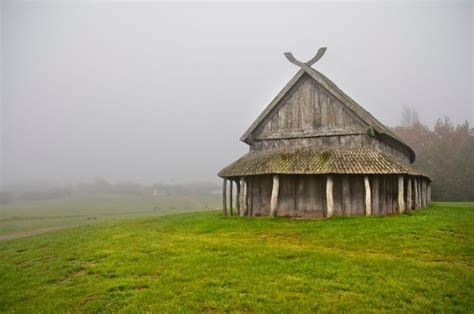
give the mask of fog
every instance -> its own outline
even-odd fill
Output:
[[[1,142],[2,182],[7,185],[22,182],[50,182],[65,183],[91,180],[98,177],[113,181],[160,182],[215,181],[220,169],[246,152],[247,145],[238,141],[241,135],[299,68],[284,59],[283,52],[290,51],[300,60],[305,61],[313,57],[319,47],[328,46],[327,54],[314,66],[382,122],[390,126],[399,124],[403,105],[415,109],[424,123],[432,125],[438,117],[449,116],[455,123],[474,122],[473,101],[473,2],[411,3],[407,2],[393,3],[238,4],[192,3],[38,2],[4,1],[1,5]]]

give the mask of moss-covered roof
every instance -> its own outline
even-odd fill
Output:
[[[410,166],[370,146],[358,147],[324,146],[312,146],[308,147],[292,147],[277,149],[250,152],[223,169],[217,174],[221,177],[234,177],[269,174],[405,174],[423,176],[427,177],[427,175],[421,173]]]

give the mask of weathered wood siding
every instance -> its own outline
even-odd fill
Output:
[[[326,185],[327,175],[279,175],[279,189],[276,215],[286,217],[309,217],[313,218],[326,217],[327,213]],[[333,179],[333,216],[348,216],[365,215],[365,196],[364,175],[331,175]],[[398,179],[399,175],[368,175],[371,194],[370,198],[372,215],[387,215],[399,213],[398,203],[399,183]],[[270,216],[270,209],[273,180],[272,175],[246,177],[247,197],[245,204],[248,204],[247,215],[258,216]],[[403,192],[404,205],[408,206],[408,196],[411,200],[411,206],[404,209],[406,210],[422,208],[424,204],[420,204],[421,195],[416,195],[415,190],[422,192],[421,186],[428,186],[429,182],[425,177],[403,177],[404,191],[408,191],[408,183],[411,187],[410,193]],[[428,203],[430,197],[425,194]]]
[[[273,110],[257,128],[254,134],[254,139],[259,140],[298,137],[305,137],[326,135],[347,134],[366,132],[368,126],[348,108],[344,105],[334,96],[307,75],[303,75],[299,80]]]
[[[396,159],[409,164],[410,162],[410,156],[409,152],[400,145],[386,143],[385,141],[375,138],[370,138],[370,144],[378,149],[383,152],[396,158]]]
[[[409,162],[409,152],[396,142],[390,143],[380,137],[376,138],[368,135],[369,126],[329,92],[307,75],[303,75],[290,91],[266,117],[256,129],[252,136],[253,139],[249,150],[261,150],[292,146],[327,145],[356,146],[372,145],[384,152],[404,162]]]
[[[353,134],[351,135],[329,136],[318,137],[302,138],[274,139],[270,139],[258,141],[257,140],[254,144],[250,145],[250,150],[264,150],[276,148],[290,147],[313,146],[329,145],[344,146],[357,147],[361,146],[370,145],[367,134]]]

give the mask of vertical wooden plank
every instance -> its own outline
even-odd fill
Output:
[[[255,176],[253,179],[253,215],[256,216],[261,216],[261,204],[262,206],[261,197],[261,176]]]
[[[424,177],[423,180],[423,207],[427,207],[426,206],[428,202],[426,201],[426,197],[428,193],[427,194],[428,186],[426,183],[426,179]]]
[[[326,93],[322,90],[320,90],[320,98],[321,104],[320,102],[321,120],[321,127],[323,128],[327,127],[327,98]]]
[[[278,114],[278,129],[279,131],[283,131],[287,129],[287,104],[285,104],[279,109]]]
[[[273,177],[272,191],[271,198],[270,215],[275,218],[278,205],[279,182],[279,176],[275,174]]]
[[[306,176],[300,175],[299,176],[295,176],[295,186],[296,190],[295,193],[295,212],[296,216],[303,216],[305,211],[306,211],[306,201],[305,180]]]
[[[241,208],[241,201],[240,203],[241,197],[241,186],[239,181],[237,179],[236,182],[236,211],[238,216],[240,216]]]
[[[418,184],[417,180],[418,181],[416,177],[413,179],[414,183],[414,201],[415,205],[414,208],[417,209],[419,208],[419,203],[418,192],[419,194],[418,188]]]
[[[364,215],[365,213],[364,187],[364,181],[363,176],[359,175],[354,175],[353,178],[352,182],[353,188],[353,192],[351,196],[353,201],[353,210],[354,208],[353,214],[356,215]]]
[[[372,210],[372,214],[375,215],[380,215],[380,210],[379,197],[380,193],[379,188],[379,175],[374,175],[371,177],[372,185]]]
[[[406,208],[407,210],[411,210],[412,208],[412,187],[411,178],[409,175],[407,178],[407,185],[406,202]]]
[[[277,132],[279,129],[279,120],[278,113],[275,113],[272,118],[271,121],[271,129],[272,133],[275,132]]]
[[[431,182],[428,182],[428,205],[432,204],[431,203]]]
[[[387,179],[389,183],[388,188],[388,192],[389,196],[388,198],[388,202],[387,207],[388,205],[388,214],[392,214],[394,213],[393,200],[393,191],[394,189],[392,176],[388,174]]]
[[[227,180],[225,177],[223,180],[223,212],[224,216],[227,216],[227,184]]]
[[[386,188],[387,190],[386,181],[386,176],[384,175],[380,175],[379,178],[379,187],[380,185],[379,194],[379,211],[380,215],[386,215]]]
[[[327,217],[329,218],[333,216],[334,203],[333,198],[333,179],[332,175],[328,175],[327,177],[326,186],[326,191],[327,211]]]
[[[314,182],[314,186],[316,193],[316,199],[314,205],[314,209],[318,211],[322,211],[324,214],[326,210],[326,189],[325,185],[326,177],[322,175],[315,175],[313,178]]]
[[[403,213],[405,209],[404,198],[404,179],[402,175],[399,175],[398,178],[398,194],[397,192],[398,200],[398,209],[399,213]]]
[[[264,202],[264,215],[270,215],[271,213],[271,200],[273,185],[273,176],[269,175],[264,175],[265,181],[265,185],[263,198]]]
[[[295,200],[295,176],[289,175],[280,175],[280,183],[279,200],[279,204],[277,214],[280,216],[291,216],[294,214]]]
[[[254,178],[256,177],[250,177],[249,180],[249,216],[253,216],[254,206],[254,201],[253,203],[254,195]]]
[[[308,175],[307,177],[305,192],[307,193],[306,198],[306,212],[311,211],[316,211],[318,207],[317,203],[318,201],[319,196],[317,192],[316,176],[314,175]]]
[[[247,213],[247,185],[244,177],[241,178],[241,182],[240,184],[243,191],[242,190],[241,196],[242,194],[241,201],[241,207],[240,216],[244,217]]]
[[[327,109],[328,119],[328,126],[330,127],[334,127],[336,123],[335,124],[336,117],[336,113],[335,106],[334,102],[335,102],[334,98],[330,95],[328,95]]]
[[[230,183],[229,195],[230,201],[229,203],[230,207],[230,215],[233,216],[233,181],[231,178]]]
[[[308,85],[305,96],[305,100],[304,109],[305,107],[304,115],[305,123],[304,128],[308,129],[312,129],[314,116],[314,91],[313,93],[314,86],[312,83],[308,83]]]
[[[319,88],[315,88],[314,91],[314,105],[313,124],[313,129],[317,129],[321,127],[321,99],[320,95]]]
[[[333,175],[333,199],[334,203],[333,216],[342,216],[343,214],[343,209],[342,182],[342,176],[340,175]]]
[[[345,173],[342,177],[342,189],[343,209],[343,215],[349,216],[352,214],[351,211],[351,193],[350,176],[346,174]]]
[[[339,127],[343,127],[344,126],[343,117],[343,106],[336,98],[333,103],[333,104],[335,108],[335,125]]]
[[[365,212],[366,216],[368,216],[372,215],[371,193],[370,182],[368,176],[364,176],[365,195]]]

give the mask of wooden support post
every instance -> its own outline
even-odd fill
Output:
[[[248,185],[244,177],[243,179],[242,177],[241,182],[242,186],[243,184],[243,209],[240,214],[243,216],[247,215],[248,205],[248,194],[247,189]]]
[[[276,173],[274,176],[273,174],[273,181],[271,198],[270,211],[270,215],[275,218],[278,205],[279,184],[279,177]]]
[[[223,212],[224,216],[227,216],[227,180],[225,177],[223,180]]]
[[[368,216],[372,215],[371,193],[371,191],[370,182],[368,176],[366,175],[365,177],[364,175],[365,194],[365,210],[366,216]]]
[[[241,208],[241,186],[239,181],[237,179],[236,184],[236,211],[238,216],[240,216]]]
[[[411,179],[409,176],[407,179],[407,195],[406,208],[407,210],[411,210],[412,208],[412,192],[411,183]]]
[[[399,175],[398,178],[398,207],[399,213],[403,213],[405,209],[404,198],[404,179],[402,175]]]
[[[327,218],[329,218],[333,216],[334,207],[333,190],[333,177],[330,175],[327,176],[326,189],[327,211]]]
[[[230,215],[233,216],[233,181],[231,178],[230,183],[230,189],[229,193],[230,203],[229,201],[230,209]]]
[[[415,192],[415,204],[414,208],[417,209],[418,207],[418,180],[415,178],[413,178],[413,192]]]
[[[240,203],[239,201],[240,207],[240,211],[239,213],[241,217],[244,216],[245,216],[245,211],[247,206],[246,206],[245,202],[247,201],[246,197],[247,197],[245,189],[245,180],[242,176],[242,178],[240,178],[240,191],[241,189],[240,198]]]

